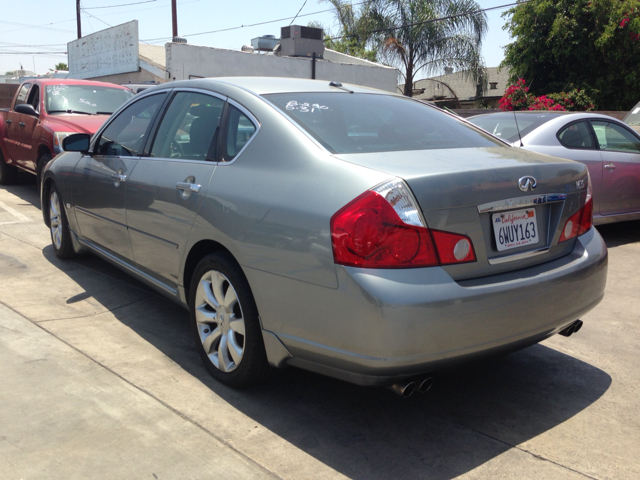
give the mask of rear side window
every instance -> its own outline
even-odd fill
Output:
[[[593,121],[592,124],[598,140],[600,150],[628,152],[635,153],[640,153],[640,140],[635,135],[624,128],[613,123],[602,121]]]
[[[264,95],[273,103],[330,151],[337,153],[357,153],[477,147],[494,147],[505,145],[491,137],[440,111],[419,102],[403,97],[388,95],[372,94],[326,93],[293,93]]]
[[[572,149],[594,149],[595,147],[592,135],[589,127],[586,121],[583,121],[570,124],[558,133],[558,138],[561,144],[566,147]]]
[[[256,127],[248,117],[241,111],[233,105],[229,105],[229,109],[226,133],[225,151],[223,157],[224,161],[230,161],[241,151],[256,131]]]
[[[195,92],[178,92],[172,100],[170,105],[164,115],[151,150],[151,156],[166,158],[178,158],[194,160],[215,160],[216,142],[224,101],[218,98]]]

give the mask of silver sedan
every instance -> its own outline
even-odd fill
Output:
[[[469,121],[504,140],[527,150],[582,162],[587,165],[593,184],[594,206],[594,221],[596,225],[620,221],[640,219],[640,136],[630,126],[609,116],[591,113],[523,112],[503,112],[493,114],[470,117]]]
[[[602,300],[606,278],[607,250],[592,223],[591,183],[585,165],[516,149],[443,111],[404,97],[337,82],[255,77],[189,80],[152,87],[122,106],[93,137],[80,134],[65,138],[65,152],[48,165],[42,185],[43,213],[57,257],[68,258],[86,250],[100,256],[190,310],[192,335],[204,364],[216,379],[239,388],[264,379],[273,367],[295,366],[363,385],[386,385],[403,395],[428,389],[432,373],[442,368],[529,346],[557,333],[569,336],[583,326],[579,318]]]

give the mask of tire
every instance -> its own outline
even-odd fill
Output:
[[[57,257],[61,259],[69,259],[75,257],[75,252],[73,248],[71,236],[62,198],[57,188],[54,183],[51,187],[48,193],[48,201],[50,231],[53,249]]]
[[[256,305],[248,283],[241,269],[232,256],[225,252],[216,252],[203,258],[196,268],[191,282],[190,297],[191,330],[201,359],[212,376],[217,380],[231,387],[240,388],[248,387],[266,379],[269,375],[271,368],[268,364]]]
[[[36,175],[37,189],[39,193],[41,188],[42,177],[43,171],[48,162],[52,159],[51,155],[48,153],[44,153],[38,160],[36,168]]]
[[[0,150],[0,185],[8,185],[15,184],[17,180],[18,174],[18,169],[14,165],[10,165],[6,163],[3,156]]]

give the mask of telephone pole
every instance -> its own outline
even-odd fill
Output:
[[[173,36],[174,40],[178,36],[177,15],[177,2],[176,0],[172,0],[172,20]]]
[[[82,36],[81,31],[81,26],[80,7],[80,0],[76,0],[76,4],[77,22],[77,31],[78,38],[79,40]]]

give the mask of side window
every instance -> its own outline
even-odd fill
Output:
[[[558,139],[563,146],[573,149],[594,149],[595,147],[588,123],[583,121],[570,124],[558,133]]]
[[[113,156],[137,156],[143,147],[149,127],[158,110],[166,97],[166,93],[160,93],[143,99],[130,105],[113,119],[102,133],[96,148],[95,154]]]
[[[243,148],[256,131],[256,127],[250,119],[241,111],[232,105],[229,105],[228,114],[228,123],[226,131],[226,144],[223,161],[231,161]]]
[[[618,151],[636,153],[640,153],[640,140],[633,134],[624,128],[616,124],[603,121],[591,121],[597,137],[600,149],[610,151]]]
[[[27,102],[28,103],[33,106],[36,112],[39,112],[39,101],[40,97],[39,92],[39,86],[34,84],[29,93],[29,94]]]
[[[16,98],[15,105],[22,104],[26,102],[27,95],[29,88],[31,84],[27,83],[25,83],[20,89],[18,94]]]
[[[217,97],[195,92],[178,92],[172,100],[164,115],[157,132],[150,154],[155,157],[168,158],[178,158],[196,160],[216,160],[217,141],[221,114],[225,102]]]

